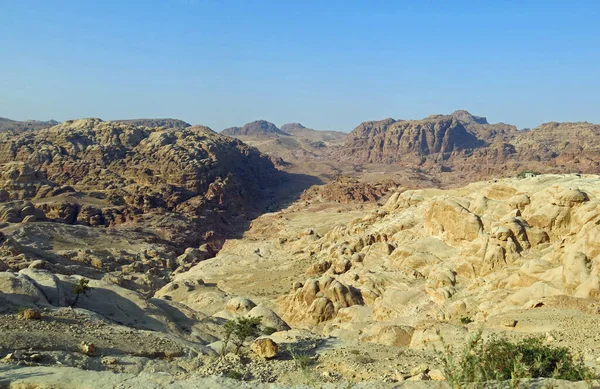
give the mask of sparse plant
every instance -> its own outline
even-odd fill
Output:
[[[227,347],[230,341],[235,347],[235,354],[237,355],[247,339],[254,339],[260,335],[260,331],[261,317],[248,317],[246,318],[242,317],[234,320],[229,320],[224,326],[226,333],[225,337],[223,341],[222,355],[225,354]]]
[[[490,381],[507,382],[510,388],[517,388],[527,384],[531,378],[553,378],[572,381],[591,380],[594,374],[584,365],[582,360],[574,358],[569,349],[564,347],[555,347],[544,345],[539,338],[526,338],[516,344],[504,339],[492,338],[485,343],[480,329],[475,335],[468,340],[463,349],[457,352],[449,347],[442,338],[443,349],[442,361],[445,375],[450,385],[455,389],[468,387],[490,387]]]
[[[465,316],[460,318],[460,322],[465,325],[466,325],[473,322],[472,318],[470,317]]]
[[[305,371],[316,363],[315,359],[308,353],[306,349],[302,347],[298,344],[293,344],[289,343],[291,344],[287,344],[287,350],[294,361],[298,369]]]
[[[72,290],[75,295],[75,299],[71,305],[71,307],[75,306],[78,300],[81,295],[85,295],[92,288],[88,286],[89,282],[89,279],[84,278],[80,278],[76,284],[73,284],[73,288]]]

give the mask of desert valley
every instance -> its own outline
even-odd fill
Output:
[[[597,387],[600,365],[600,124],[553,122],[525,130],[460,111],[416,120],[387,119],[363,122],[349,133],[314,130],[296,122],[278,126],[263,120],[218,131],[171,118],[110,121],[92,118],[54,122],[0,120],[0,386],[10,388],[287,388],[500,387]],[[508,358],[512,366],[500,366]]]

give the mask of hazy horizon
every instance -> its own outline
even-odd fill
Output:
[[[570,2],[536,1],[519,4],[508,2],[485,3],[466,1],[447,3],[430,2],[342,1],[288,3],[272,1],[243,2],[239,1],[222,2],[185,0],[165,3],[135,1],[124,3],[113,1],[98,3],[24,1],[0,3],[3,20],[0,31],[4,57],[0,64],[0,116],[16,120],[58,120],[97,117],[107,120],[146,118],[173,118],[207,126],[216,131],[262,119],[277,125],[296,121],[310,128],[348,132],[363,121],[387,119],[420,119],[435,113],[448,114],[460,108],[487,118],[490,123],[503,122],[525,128],[552,121],[577,121],[600,122],[600,112],[597,108],[600,77],[597,66],[600,55],[600,26],[596,21],[599,15],[600,3],[589,1]]]

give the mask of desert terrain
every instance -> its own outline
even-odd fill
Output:
[[[600,236],[600,125],[588,123],[548,123],[527,131],[459,110],[449,115],[433,115],[421,120],[385,120],[364,122],[349,133],[317,131],[296,123],[278,126],[263,120],[219,132],[173,119],[142,119],[107,121],[93,118],[56,122],[37,122],[35,127],[15,124],[0,133],[0,382],[2,388],[195,388],[273,388],[306,387],[332,388],[457,387],[597,387],[600,370]],[[486,381],[456,381],[467,370],[451,362],[474,342],[494,342],[497,338],[516,345],[534,338],[539,350],[567,350],[581,375],[560,372],[538,376],[528,367],[513,377],[487,377]],[[241,326],[248,332],[236,342]]]

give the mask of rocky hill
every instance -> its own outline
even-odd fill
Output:
[[[25,121],[16,121],[9,119],[0,117],[0,132],[9,131],[20,132],[24,131],[33,130],[50,127],[60,123],[54,120],[44,121],[31,120]]]
[[[264,120],[260,120],[245,124],[243,127],[235,127],[224,129],[221,133],[222,135],[233,136],[244,136],[265,137],[269,137],[279,135],[289,135],[282,131],[273,124]]]
[[[241,233],[251,216],[262,211],[263,190],[278,183],[281,177],[268,158],[239,141],[216,134],[208,128],[199,126],[173,129],[153,128],[95,119],[85,119],[66,122],[47,129],[19,134],[0,133],[0,222],[7,223],[12,235],[26,234],[26,242],[38,240],[49,241],[54,250],[51,256],[26,249],[21,238],[9,239],[1,246],[9,268],[16,270],[24,268],[37,260],[63,274],[96,275],[108,272],[128,284],[121,274],[142,272],[129,287],[151,292],[156,282],[176,268],[199,259],[218,249],[223,239]],[[175,261],[187,247],[196,250],[187,260]],[[85,240],[92,236],[96,237],[83,247],[72,242]],[[155,273],[143,273],[153,268]]]

